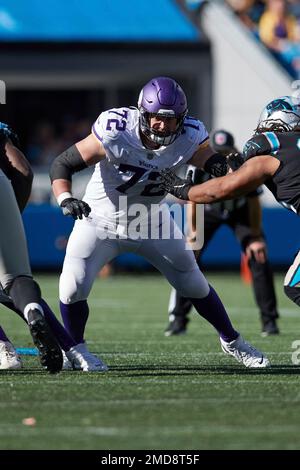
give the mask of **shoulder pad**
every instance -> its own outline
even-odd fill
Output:
[[[197,119],[193,118],[194,117],[187,116],[184,121],[184,132],[188,134],[189,140],[195,141],[198,145],[202,144],[204,141],[208,139],[208,133],[203,123]]]

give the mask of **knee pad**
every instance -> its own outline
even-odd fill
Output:
[[[177,272],[176,278],[174,278],[172,284],[175,289],[184,297],[191,298],[203,298],[207,296],[209,292],[209,285],[206,279],[198,267],[190,271],[184,272]]]
[[[89,290],[85,288],[85,284],[84,279],[78,280],[75,276],[71,271],[63,271],[60,277],[59,286],[59,298],[62,303],[67,304],[72,304],[78,301],[86,300],[89,293]]]

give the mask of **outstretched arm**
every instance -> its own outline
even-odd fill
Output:
[[[166,191],[180,199],[192,201],[198,203],[213,203],[222,200],[235,198],[249,193],[265,182],[268,178],[272,177],[280,165],[280,161],[274,157],[269,155],[265,155],[252,158],[241,166],[238,170],[225,176],[213,179],[198,185],[193,185],[191,178],[184,179],[177,177],[171,170],[165,170],[161,172],[161,181],[160,186]]]
[[[212,203],[222,200],[231,199],[245,195],[252,191],[265,182],[268,178],[272,177],[281,164],[275,157],[269,155],[255,157],[244,163],[238,170],[223,177],[208,181],[200,185],[196,185],[190,188],[188,195],[189,200],[199,203]]]

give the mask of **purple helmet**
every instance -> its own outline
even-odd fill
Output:
[[[138,104],[138,108],[140,112],[140,130],[144,135],[154,142],[160,145],[168,145],[174,142],[182,131],[184,119],[187,113],[187,100],[184,92],[175,80],[167,77],[158,77],[149,81],[142,89],[139,96]],[[171,132],[167,135],[163,135],[156,130],[150,127],[150,117],[154,116],[173,117],[177,118],[177,126],[175,131]]]

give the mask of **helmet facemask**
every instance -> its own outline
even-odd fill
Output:
[[[179,115],[175,115],[175,113],[168,110],[163,110],[157,113],[150,113],[142,107],[139,108],[140,114],[140,129],[143,134],[149,139],[153,142],[161,146],[166,146],[172,144],[181,133],[182,133],[184,120],[186,116],[187,111]],[[167,131],[164,133],[151,127],[150,123],[151,117],[177,118],[177,123],[175,131]]]

